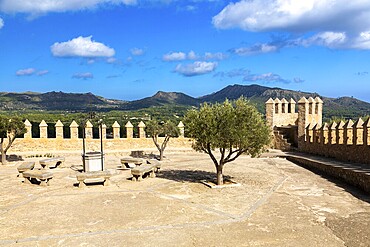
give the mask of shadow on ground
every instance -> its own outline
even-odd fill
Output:
[[[7,155],[6,158],[6,160],[10,162],[15,161],[21,161],[25,160],[21,157],[23,156],[17,156],[19,155],[10,154],[12,155]],[[0,156],[1,158],[1,154]]]
[[[306,165],[299,162],[292,162],[308,170],[333,183],[340,187],[344,190],[351,194],[355,197],[359,199],[368,203],[370,203],[370,195],[368,194],[363,190],[357,187],[346,182],[339,178],[335,177],[332,176],[319,169],[309,166]]]
[[[172,180],[178,182],[187,182],[198,183],[203,180],[214,182],[216,181],[216,173],[214,172],[210,172],[198,170],[164,170],[159,172],[156,177]],[[224,180],[229,180],[233,178],[230,176],[224,176]]]

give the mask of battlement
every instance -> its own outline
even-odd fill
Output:
[[[317,124],[315,125],[309,125],[306,127],[305,142],[300,144],[300,150],[310,153],[340,159],[340,160],[370,164],[370,117],[364,122],[360,117],[356,122],[350,119],[345,122],[342,121],[338,123],[334,122],[330,124],[325,123],[321,126]]]
[[[273,129],[277,129],[282,126],[288,127],[294,125],[298,127],[292,128],[296,131],[298,148],[301,151],[335,158],[346,161],[350,161],[370,164],[370,118],[365,121],[360,118],[356,121],[350,120],[343,122],[327,124],[322,122],[323,101],[319,97],[313,98],[311,97],[307,99],[303,97],[297,102],[298,108],[298,112],[294,113],[295,103],[293,99],[289,101],[276,99],[274,100],[270,98],[266,103],[266,120],[269,126]],[[281,136],[275,136],[275,142],[275,146],[283,146],[276,142],[282,141]]]
[[[152,139],[147,137],[145,130],[145,123],[141,122],[135,127],[129,120],[126,124],[115,121],[112,126],[108,127],[104,124],[95,126],[89,121],[80,125],[75,121],[65,126],[59,119],[55,124],[48,124],[43,120],[38,124],[32,124],[26,119],[25,124],[27,132],[25,133],[23,138],[17,138],[12,146],[11,152],[30,152],[35,153],[58,152],[70,152],[75,151],[79,152],[83,145],[83,135],[84,133],[86,149],[90,151],[99,151],[101,143],[100,136],[104,146],[111,152],[120,152],[123,150],[148,149],[155,148]],[[180,136],[177,138],[171,138],[168,144],[170,148],[191,148],[191,140],[184,137],[184,125],[181,121],[178,126],[180,131]],[[160,141],[165,137],[159,137]]]
[[[276,126],[297,125],[298,114],[296,111],[296,103],[292,98],[288,101],[284,98],[281,100],[277,98],[274,101],[271,97],[265,104],[266,104],[266,120],[268,125],[272,128]]]
[[[72,121],[72,122],[69,126],[69,137],[65,137],[64,130],[64,125],[59,119],[54,126],[55,132],[50,136],[55,136],[56,139],[77,139],[82,137],[79,134],[79,127],[82,127],[84,130],[84,137],[87,139],[93,139],[93,128],[99,128],[98,134],[102,133],[102,139],[107,139],[107,126],[104,124],[94,127],[92,123],[88,120],[83,126],[79,126],[76,121]],[[39,125],[39,139],[45,139],[50,138],[48,134],[51,133],[47,130],[49,126],[43,119]],[[112,134],[111,139],[121,139],[121,126],[116,120],[111,127],[112,129]],[[26,133],[24,135],[24,139],[30,139],[34,138],[32,134],[32,125],[29,120],[25,120]],[[130,121],[125,124],[126,134],[126,138],[130,139],[134,137],[134,127]],[[141,121],[137,126],[138,130],[138,138],[146,138],[145,127],[146,127],[145,123]],[[180,121],[178,125],[180,132],[180,137],[184,137],[184,124]],[[97,140],[100,136],[96,138]]]

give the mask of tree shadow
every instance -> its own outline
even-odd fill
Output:
[[[160,155],[155,154],[151,153],[150,154],[146,153],[131,153],[130,156],[134,158],[140,158],[149,159],[153,159],[160,160]],[[164,155],[163,158],[166,158]]]
[[[161,170],[157,175],[158,178],[161,178],[171,180],[178,182],[187,182],[198,183],[203,180],[205,180],[215,182],[217,177],[215,172],[210,172],[198,170]],[[232,177],[227,175],[224,175],[224,180],[228,180],[232,179]]]
[[[6,155],[6,160],[10,162],[15,161],[23,161],[24,159],[23,160],[22,156],[12,154],[10,155]]]

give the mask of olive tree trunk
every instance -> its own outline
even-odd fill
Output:
[[[170,138],[170,136],[165,136],[165,138],[162,144],[161,145],[158,141],[158,136],[152,136],[152,139],[160,154],[159,159],[161,161],[162,161],[164,154],[165,149]]]
[[[1,157],[1,161],[2,165],[6,165],[7,164],[6,157],[6,151],[4,149],[3,142],[1,142],[0,147]]]
[[[223,173],[223,165],[218,165],[216,166],[217,174],[217,185],[222,185],[224,184]]]

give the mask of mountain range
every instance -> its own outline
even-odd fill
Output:
[[[315,93],[303,92],[278,88],[273,88],[257,85],[230,85],[216,92],[201,97],[195,98],[180,92],[167,92],[159,91],[155,95],[138,100],[132,101],[127,101],[111,99],[107,99],[90,93],[69,93],[59,92],[37,93],[32,92],[18,93],[10,93],[4,92],[0,93],[0,111],[28,111],[28,110],[81,112],[92,111],[133,110],[137,110],[145,108],[167,106],[173,105],[187,107],[198,106],[202,103],[207,102],[221,102],[227,99],[233,100],[243,96],[249,99],[251,103],[255,104],[258,110],[263,113],[265,102],[270,98],[283,98],[288,99],[293,98],[296,102],[302,97],[314,97],[319,96],[324,102],[324,117],[329,118],[333,117],[352,118],[363,116],[370,115],[370,103],[362,101],[352,97],[329,98]]]

